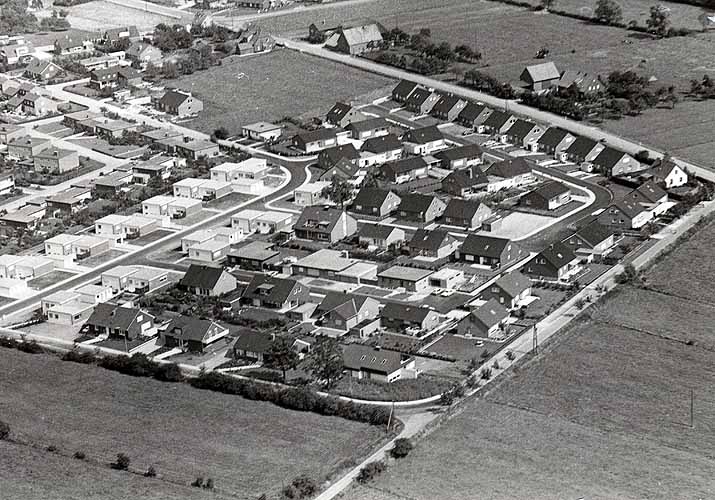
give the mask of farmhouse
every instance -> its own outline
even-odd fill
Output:
[[[525,264],[522,269],[524,273],[535,279],[563,281],[568,280],[569,276],[578,268],[579,259],[568,246],[560,242],[551,244]]]
[[[400,197],[391,190],[369,187],[363,187],[358,193],[353,200],[349,210],[352,213],[364,216],[368,216],[380,219],[388,216],[397,210],[401,201]]]
[[[516,309],[522,301],[531,295],[531,283],[530,279],[519,271],[513,271],[503,275],[493,283],[480,292],[479,298],[486,301],[495,300],[507,309]]]
[[[480,228],[485,220],[492,216],[492,210],[486,205],[478,201],[469,201],[456,198],[451,198],[443,214],[443,220],[446,225],[461,226],[470,229]]]
[[[520,202],[523,206],[540,210],[555,210],[560,207],[567,204],[571,201],[571,191],[565,184],[555,181],[551,181],[543,184],[521,197]]]
[[[195,115],[203,111],[203,102],[194,96],[189,92],[185,92],[177,89],[173,89],[166,92],[157,102],[157,108],[161,111],[180,117]]]
[[[349,344],[343,350],[343,365],[352,378],[370,380],[387,383],[393,382],[400,379],[413,378],[417,377],[414,358],[398,352],[360,344]]]
[[[546,62],[541,64],[531,65],[526,67],[521,74],[520,78],[526,85],[527,89],[537,92],[548,89],[558,84],[561,78],[561,74],[553,62]]]
[[[414,234],[408,245],[410,255],[440,259],[448,257],[454,253],[461,243],[458,240],[447,232],[439,229],[427,231],[423,229],[418,229]]]
[[[467,197],[486,189],[489,184],[489,179],[479,166],[476,165],[468,168],[456,170],[447,175],[442,181],[442,190],[446,193],[460,197]]]
[[[236,278],[221,267],[206,265],[191,264],[184,276],[179,283],[180,287],[196,295],[203,296],[219,296],[223,294],[231,292],[237,288],[237,283]]]
[[[404,230],[391,226],[387,226],[376,224],[363,224],[360,228],[358,233],[359,243],[371,247],[386,249],[391,245],[397,245],[402,243],[405,239],[405,234]]]
[[[283,310],[287,310],[309,301],[309,288],[295,280],[272,277],[262,274],[255,274],[248,284],[241,297],[242,302],[258,307]]]
[[[502,332],[505,324],[509,316],[509,311],[495,300],[491,299],[484,304],[474,310],[457,324],[457,332],[462,335],[483,338],[498,338],[503,336]]]
[[[430,223],[443,214],[446,208],[445,202],[435,196],[413,193],[402,195],[400,204],[398,208],[398,215],[400,219],[423,223]]]
[[[408,291],[415,292],[425,292],[430,289],[429,278],[434,272],[429,270],[395,265],[377,274],[378,282],[378,286],[390,289],[403,288]]]
[[[413,305],[393,302],[388,302],[380,312],[381,322],[382,326],[390,330],[403,333],[416,330],[424,332],[428,332],[437,327],[441,321],[440,315],[435,311],[427,307],[417,307]]]
[[[528,253],[515,243],[507,239],[474,234],[469,234],[454,256],[458,259],[465,262],[487,266],[496,269],[512,263],[528,255]]]
[[[163,332],[164,346],[172,348],[177,347],[185,351],[194,352],[202,352],[211,344],[228,335],[229,331],[226,327],[210,320],[202,319],[181,315],[171,320],[171,321]]]
[[[383,39],[380,29],[377,24],[369,24],[361,26],[343,29],[340,33],[335,46],[335,50],[351,55],[357,55],[372,51],[378,50],[382,47]]]
[[[332,208],[324,207],[305,207],[294,227],[295,234],[297,238],[334,243],[354,234],[357,230],[357,223],[355,219],[344,211]]]
[[[409,130],[402,138],[404,145],[406,151],[412,154],[419,155],[427,155],[446,147],[446,141],[441,131],[435,126],[431,126],[422,128]]]

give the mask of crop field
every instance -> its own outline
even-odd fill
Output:
[[[339,100],[351,100],[358,96],[395,85],[392,80],[332,62],[287,50],[276,50],[271,53],[249,57],[224,59],[223,65],[171,81],[171,85],[193,91],[196,96],[203,100],[205,108],[197,119],[187,122],[187,126],[209,133],[223,125],[232,133],[240,132],[240,126],[261,120],[277,120],[288,115],[297,116],[312,110],[323,115]],[[240,72],[246,75],[239,79]]]
[[[92,31],[114,27],[120,27],[135,24],[139,31],[153,31],[155,25],[161,23],[174,24],[191,23],[192,17],[189,13],[181,19],[158,14],[99,0],[81,4],[64,9],[68,12],[67,18],[73,28]]]
[[[276,493],[285,481],[305,472],[320,483],[342,463],[365,454],[383,435],[382,429],[341,419],[285,410],[273,405],[191,388],[184,384],[172,384],[126,376],[91,366],[65,362],[48,355],[28,355],[15,350],[0,349],[0,363],[4,368],[0,386],[0,415],[11,427],[14,437],[43,449],[51,445],[70,455],[81,449],[93,463],[108,464],[121,452],[131,457],[130,469],[142,472],[153,464],[160,478],[186,486],[198,476],[214,478],[218,493],[252,499],[263,493]],[[107,474],[106,483],[98,472],[95,485],[62,477],[62,490],[67,491],[67,498],[86,498],[84,489],[103,487],[110,490],[117,476]],[[35,469],[30,456],[22,461],[30,468],[1,479],[4,491],[21,491],[29,486],[23,479]],[[171,488],[165,496],[156,492],[156,498],[167,498],[172,492]],[[55,493],[32,498],[58,498]],[[7,498],[28,498],[21,495],[11,495]],[[132,494],[121,498],[139,498]]]

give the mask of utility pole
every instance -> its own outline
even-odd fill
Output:
[[[690,427],[694,429],[694,391],[691,387],[690,392]]]
[[[393,414],[394,410],[394,399],[393,401],[390,410],[390,412],[388,420],[386,432],[389,433],[392,419]]]
[[[538,335],[537,326],[535,325],[533,326],[532,339],[532,353],[535,355],[539,354],[538,353]]]

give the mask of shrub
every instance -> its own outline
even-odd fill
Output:
[[[155,468],[152,466],[150,466],[144,474],[145,477],[156,477],[157,474]]]
[[[360,471],[355,480],[362,485],[371,481],[376,477],[383,473],[387,468],[385,462],[381,461],[375,461],[369,463],[364,467]]]
[[[58,447],[54,445],[49,445],[46,450],[51,453],[55,453],[59,451]]]
[[[492,367],[494,370],[498,370],[500,369],[500,365],[498,361],[499,360],[494,360],[493,365],[492,363]]]
[[[301,499],[311,497],[317,490],[317,486],[314,480],[309,477],[305,475],[302,475],[297,477],[293,480],[291,485],[295,494]]]
[[[184,378],[179,367],[176,363],[169,363],[165,364],[159,364],[156,369],[154,376],[157,380],[168,382],[181,382]]]
[[[27,342],[22,342],[18,344],[17,348],[21,351],[27,353],[33,354],[37,354],[43,352],[42,347],[34,340]]]
[[[476,377],[473,375],[466,379],[466,385],[471,388],[473,388],[479,385],[479,382]]]
[[[86,458],[86,454],[82,451],[76,451],[72,457],[78,460],[85,460]]]
[[[453,395],[457,398],[461,398],[464,397],[465,393],[466,393],[464,388],[465,387],[460,384],[455,384],[455,385],[452,390]]]
[[[130,463],[130,459],[126,454],[122,453],[118,453],[117,456],[116,462],[112,463],[111,466],[113,469],[120,470],[124,470],[124,471],[128,470]]]
[[[17,349],[18,347],[19,342],[16,340],[12,338],[8,337],[0,337],[0,346],[6,348]]]
[[[509,361],[514,361],[516,358],[516,354],[511,350],[510,350],[506,352],[506,356]]]
[[[291,485],[286,485],[282,490],[282,494],[283,498],[290,499],[295,499],[297,495],[293,486]]]
[[[2,421],[0,421],[0,440],[7,440],[9,436],[10,432],[10,426],[6,423]]]
[[[203,477],[199,476],[191,483],[191,486],[199,488],[203,487],[204,483],[204,481]]]
[[[390,455],[394,458],[398,459],[406,457],[410,452],[414,448],[410,440],[405,438],[399,438],[395,440],[394,447],[390,451]]]
[[[491,378],[492,372],[491,368],[483,368],[480,373],[481,378],[485,380],[489,380]]]
[[[453,404],[454,400],[454,395],[452,391],[451,390],[443,393],[440,399],[440,404],[444,406],[449,406]]]
[[[212,478],[208,478],[204,484],[203,488],[209,490],[213,490],[214,488],[214,482]]]
[[[69,361],[84,364],[93,364],[96,360],[95,356],[89,352],[81,352],[76,349],[67,352],[60,358],[64,361]]]

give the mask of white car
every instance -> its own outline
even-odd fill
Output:
[[[450,289],[445,289],[441,294],[442,297],[449,297],[455,293],[455,291]]]
[[[440,288],[436,288],[432,290],[431,294],[434,295],[439,296],[440,294],[441,296],[444,291],[444,290]]]

